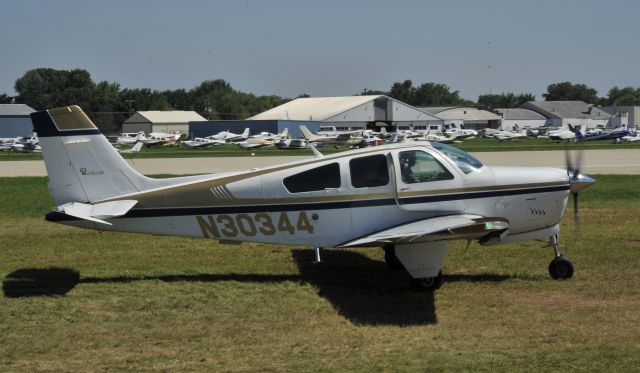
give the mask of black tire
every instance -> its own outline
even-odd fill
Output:
[[[384,247],[383,248],[385,252],[385,263],[387,264],[388,268],[394,271],[398,271],[405,270],[404,266],[403,265],[400,261],[395,254],[395,248],[393,245],[389,245]]]
[[[569,279],[573,276],[574,270],[573,264],[569,260],[562,257],[557,257],[550,262],[549,267],[549,273],[552,278],[556,280],[562,280]]]
[[[433,277],[419,278],[411,278],[411,285],[412,289],[416,290],[425,291],[434,291],[438,289],[443,285],[444,281],[444,277],[442,271],[439,271],[437,276]]]

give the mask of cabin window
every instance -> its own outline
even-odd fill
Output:
[[[386,156],[382,155],[373,155],[371,156],[362,157],[351,159],[349,163],[351,180],[352,186],[356,188],[375,187],[388,185],[389,181],[389,173]]]
[[[333,163],[309,170],[287,177],[283,180],[283,184],[290,193],[296,193],[316,191],[322,191],[329,188],[339,188],[341,184],[340,169],[338,163]]]
[[[454,176],[439,162],[431,155],[423,151],[414,150],[410,151],[404,151],[399,153],[400,164],[401,168],[401,176],[402,180],[405,184],[409,184],[435,181],[450,180],[454,179]]]

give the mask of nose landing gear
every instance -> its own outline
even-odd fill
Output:
[[[556,280],[562,280],[571,278],[573,276],[574,270],[572,262],[568,259],[564,257],[562,252],[560,250],[560,245],[558,242],[558,235],[550,236],[549,246],[553,248],[555,257],[550,263],[548,268],[550,276]]]

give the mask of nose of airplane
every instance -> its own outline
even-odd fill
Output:
[[[589,176],[576,173],[570,175],[570,189],[572,193],[577,193],[589,187],[594,184],[596,180]]]

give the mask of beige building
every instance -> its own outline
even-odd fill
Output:
[[[194,111],[138,111],[123,122],[122,132],[127,133],[136,133],[142,131],[146,134],[153,133],[177,133],[187,134],[189,130],[189,122],[194,121],[204,121],[208,120]]]

